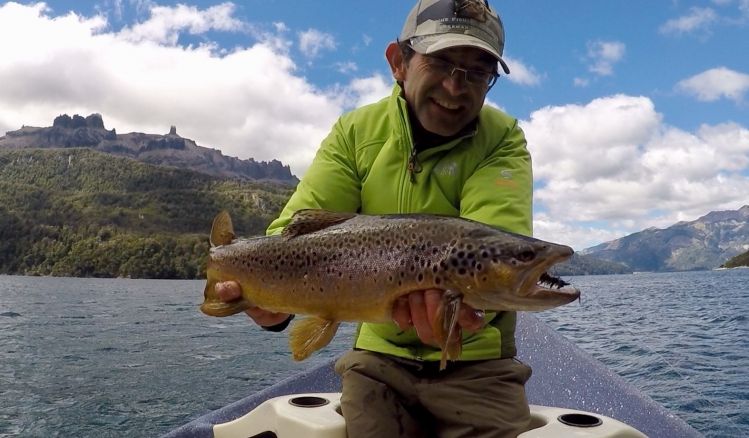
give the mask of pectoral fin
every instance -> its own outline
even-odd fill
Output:
[[[447,289],[443,295],[442,301],[437,311],[436,317],[432,327],[434,335],[439,345],[442,350],[440,364],[440,370],[446,369],[447,359],[454,360],[458,359],[462,351],[462,342],[461,329],[458,324],[458,320],[462,299],[462,295]]]
[[[308,317],[295,322],[290,331],[289,340],[290,348],[294,359],[298,361],[304,360],[314,352],[326,346],[332,339],[335,334],[340,323],[336,321],[324,319],[316,317]]]

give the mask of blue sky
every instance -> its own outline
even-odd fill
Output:
[[[530,0],[493,3],[504,20],[507,37],[505,56],[512,70],[490,92],[486,101],[519,118],[535,159],[535,235],[581,249],[652,226],[665,227],[681,220],[692,220],[712,210],[736,209],[749,203],[749,0],[668,1],[664,0]],[[397,37],[412,1],[312,1],[252,0],[243,2],[118,0],[80,2],[51,0],[45,3],[0,2],[0,133],[26,126],[48,126],[56,115],[102,113],[106,127],[122,132],[165,133],[174,124],[181,135],[239,158],[279,159],[302,176],[321,140],[340,113],[388,95],[392,80],[383,55],[386,44]]]

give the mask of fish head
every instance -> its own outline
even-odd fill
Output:
[[[475,307],[490,310],[540,311],[552,308],[569,303],[579,298],[581,292],[562,280],[547,274],[550,267],[571,257],[574,252],[571,247],[511,233],[499,232],[482,236],[452,253],[453,260],[447,262],[453,266],[465,266],[471,277],[471,286],[465,294],[467,303]],[[468,262],[454,259],[471,258]]]

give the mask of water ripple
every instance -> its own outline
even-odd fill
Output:
[[[0,436],[157,436],[200,415],[224,406],[350,348],[355,325],[345,324],[328,347],[301,364],[290,360],[286,334],[273,334],[254,328],[242,317],[215,319],[199,314],[195,304],[203,296],[203,281],[68,279],[0,276]],[[536,315],[708,437],[749,436],[749,338],[747,315],[749,311],[749,270],[713,272],[576,277],[570,280],[583,291],[583,301]]]

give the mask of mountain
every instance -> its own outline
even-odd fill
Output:
[[[0,149],[0,274],[48,275],[82,277],[185,278],[203,277],[209,248],[208,236],[213,218],[221,209],[230,211],[238,236],[260,235],[278,214],[294,189],[289,185],[276,182],[221,178],[190,170],[153,165],[87,148],[47,149]]]
[[[146,163],[188,169],[218,177],[254,180],[272,180],[294,185],[298,184],[298,179],[292,174],[289,167],[276,160],[268,162],[257,162],[253,159],[244,160],[223,155],[219,150],[199,146],[194,141],[177,135],[176,127],[172,126],[170,132],[166,135],[137,133],[117,134],[115,129],[106,130],[101,114],[92,114],[85,118],[79,115],[70,116],[64,114],[55,118],[51,127],[34,127],[24,126],[19,130],[7,132],[5,136],[0,138],[0,149],[47,148],[90,148],[98,151],[135,159]]]
[[[635,271],[672,271],[705,270],[718,267],[730,258],[749,250],[749,204],[737,210],[729,211],[713,211],[694,221],[677,223],[665,229],[651,228],[608,242],[581,251],[582,254],[625,264]]]
[[[623,274],[630,274],[634,271],[624,264],[601,259],[592,256],[575,253],[569,260],[554,266],[550,270],[552,275],[560,276],[581,275]]]

